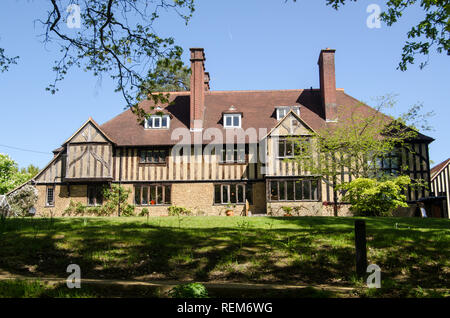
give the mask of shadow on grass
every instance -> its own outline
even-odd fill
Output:
[[[166,221],[157,224],[141,221],[98,218],[42,219],[8,219],[0,224],[0,268],[14,274],[67,277],[66,269],[69,264],[79,264],[83,278],[91,278],[173,280],[261,282],[272,282],[290,284],[319,284],[350,285],[354,269],[353,218],[333,218],[295,217],[290,218],[266,218],[262,221],[249,218],[250,226],[245,228],[231,223],[225,225],[211,221],[211,226],[168,227]],[[449,288],[449,222],[431,220],[394,218],[365,218],[367,222],[368,252],[369,262],[378,264],[382,270],[382,277],[402,280],[413,286]],[[225,218],[223,222],[232,222]]]

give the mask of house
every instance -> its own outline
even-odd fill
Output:
[[[339,123],[338,112],[343,105],[356,105],[362,103],[345,93],[344,89],[336,88],[335,71],[335,49],[322,49],[318,60],[320,89],[225,91],[210,91],[210,76],[205,70],[205,54],[202,48],[190,48],[192,70],[190,92],[171,92],[168,105],[153,105],[152,101],[143,101],[140,106],[150,112],[155,106],[154,115],[140,123],[129,109],[101,125],[90,118],[54,152],[54,159],[32,180],[39,192],[36,214],[61,214],[71,201],[93,206],[103,205],[102,187],[117,183],[131,190],[130,203],[136,205],[137,212],[147,206],[151,215],[167,215],[167,207],[171,205],[182,206],[202,215],[223,215],[226,208],[232,207],[238,215],[244,213],[247,207],[253,214],[283,214],[282,206],[298,207],[301,215],[349,215],[348,205],[335,212],[329,203],[338,195],[328,180],[316,175],[311,175],[295,162],[288,162],[283,159],[292,157],[294,151],[292,142],[287,136],[308,136],[326,126]],[[399,152],[400,158],[384,161],[382,168],[391,171],[399,169],[399,160],[408,162],[408,172],[413,179],[430,180],[428,148],[432,138],[420,134],[412,143],[413,152]],[[412,204],[421,198],[430,195],[426,189],[407,191],[408,201]],[[374,109],[362,104],[360,111],[370,113]],[[352,177],[343,171],[341,178],[349,181]]]
[[[429,210],[432,217],[436,217],[449,218],[450,200],[450,193],[449,189],[450,181],[450,157],[448,159],[440,163],[431,169],[431,193],[433,198],[430,202],[428,212]]]

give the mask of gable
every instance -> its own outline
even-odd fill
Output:
[[[312,131],[310,127],[291,111],[274,127],[275,128],[271,131],[270,136],[279,136],[300,135],[311,135]]]
[[[95,142],[108,143],[109,141],[106,137],[93,123],[89,121],[73,136],[71,137],[70,142],[71,143],[88,143]]]

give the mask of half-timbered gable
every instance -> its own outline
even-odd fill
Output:
[[[113,160],[113,144],[92,119],[89,119],[74,135],[65,142],[66,148],[66,166],[65,181],[82,180],[99,180],[101,181],[112,180]]]
[[[434,199],[429,205],[429,209],[433,217],[434,216],[448,218],[450,217],[450,158],[438,164],[431,169],[431,186],[430,190]]]

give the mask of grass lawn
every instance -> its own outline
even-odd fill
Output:
[[[377,264],[382,270],[382,290],[366,289],[362,281],[355,278],[354,251],[354,218],[316,217],[290,217],[286,218],[266,217],[191,217],[125,218],[97,218],[9,219],[0,221],[0,269],[15,274],[39,277],[52,276],[67,277],[66,266],[73,263],[80,265],[83,278],[175,280],[242,282],[314,285],[323,284],[354,287],[353,296],[397,296],[402,297],[431,296],[449,296],[450,290],[450,221],[442,219],[396,218],[365,218],[367,224],[368,262]],[[99,296],[98,292],[87,293],[83,296]]]

